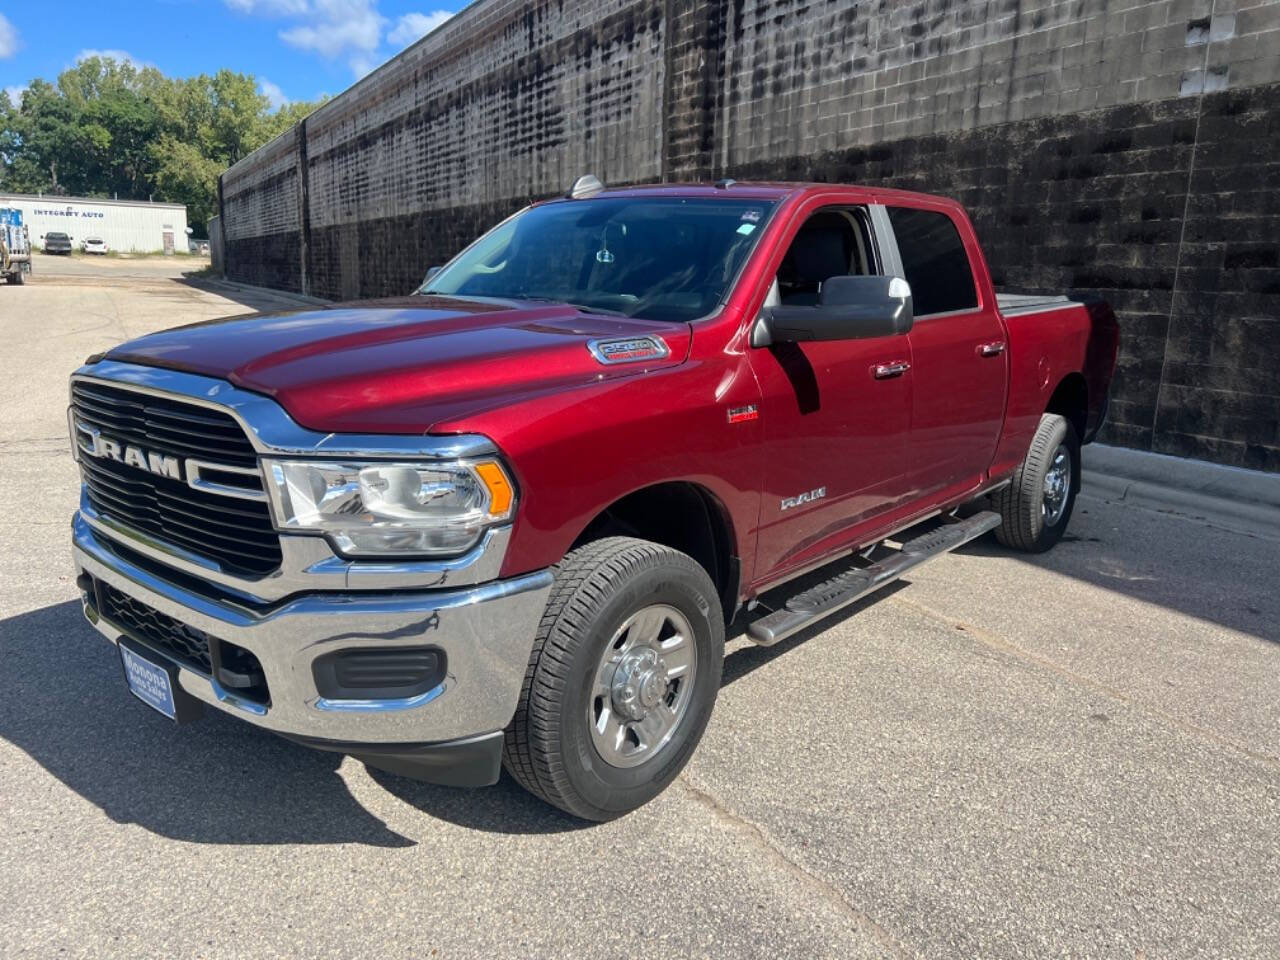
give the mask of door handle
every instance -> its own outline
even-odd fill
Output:
[[[905,361],[894,362],[881,364],[876,365],[873,369],[874,378],[880,380],[898,377],[907,372],[910,368],[910,363]]]
[[[1002,341],[997,341],[979,345],[977,352],[983,357],[993,357],[1002,354],[1006,348],[1006,343]]]

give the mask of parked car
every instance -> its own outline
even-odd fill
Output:
[[[72,239],[68,234],[60,232],[49,232],[43,236],[44,245],[43,249],[46,254],[70,254],[72,250]]]
[[[119,648],[132,693],[168,717],[183,722],[208,706],[313,747],[350,753],[373,766],[456,786],[495,783],[502,764],[530,792],[579,817],[602,821],[631,811],[663,790],[686,764],[707,725],[720,687],[726,624],[738,619],[747,640],[769,646],[990,530],[1010,550],[1047,551],[1064,535],[1080,484],[1080,449],[1101,427],[1118,345],[1115,317],[1105,302],[996,294],[970,220],[957,202],[917,193],[834,185],[659,186],[607,191],[588,180],[565,197],[528,207],[470,245],[411,296],[200,324],[145,336],[97,356],[71,376],[71,432],[84,483],[72,541],[86,617]]]
[[[87,254],[96,254],[105,255],[108,251],[108,247],[106,243],[103,239],[96,237],[92,237],[82,240],[82,251]]]

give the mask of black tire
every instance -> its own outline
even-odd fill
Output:
[[[586,544],[567,555],[557,568],[555,583],[533,647],[517,710],[505,734],[504,767],[524,788],[545,801],[577,817],[595,821],[614,819],[639,807],[661,792],[682,770],[705,731],[719,690],[723,663],[724,623],[716,589],[703,567],[684,553],[651,542],[625,537],[610,537]],[[690,699],[669,738],[652,756],[635,766],[619,767],[605,761],[596,747],[587,717],[593,684],[607,646],[630,616],[656,603],[676,609],[689,622],[696,655]]]
[[[1014,473],[1011,484],[993,496],[994,505],[1003,519],[995,532],[1000,544],[1030,553],[1042,553],[1052,548],[1062,537],[1070,520],[1080,483],[1080,443],[1074,427],[1064,416],[1046,413],[1042,418],[1027,455]],[[1068,486],[1060,510],[1052,509],[1045,492],[1046,478],[1060,451],[1065,451],[1070,460],[1066,473]]]
[[[9,275],[7,279],[7,282],[12,285],[23,285],[25,282],[25,277],[24,272],[20,267],[17,272]]]

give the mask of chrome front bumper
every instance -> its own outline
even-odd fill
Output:
[[[240,698],[211,677],[182,667],[177,678],[182,689],[204,703],[273,732],[321,745],[321,741],[349,746],[419,744],[461,740],[503,730],[515,710],[537,627],[552,586],[550,570],[462,588],[385,592],[330,591],[305,594],[264,608],[196,593],[124,558],[78,512],[73,521],[73,546],[78,575],[84,572],[151,608],[214,637],[248,649],[260,660],[270,694],[267,706]],[[334,650],[367,647],[421,646],[427,643],[445,651],[448,675],[436,688],[406,700],[326,700],[319,695],[311,668],[315,659]],[[90,598],[85,597],[86,616],[103,635],[116,644],[124,631],[101,616]]]

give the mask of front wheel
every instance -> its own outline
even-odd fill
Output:
[[[993,496],[994,503],[1002,518],[1002,524],[995,530],[998,541],[1006,546],[1032,553],[1046,552],[1060,540],[1069,522],[1080,483],[1080,443],[1074,427],[1066,418],[1056,414],[1044,414],[1027,455],[1015,472],[1011,484]]]
[[[516,713],[505,734],[504,766],[521,785],[542,799],[580,818],[603,821],[631,812],[661,792],[683,769],[707,725],[720,686],[724,641],[723,617],[715,588],[706,571],[689,556],[665,546],[633,538],[613,537],[592,542],[570,553],[558,567],[554,589],[538,631]]]

